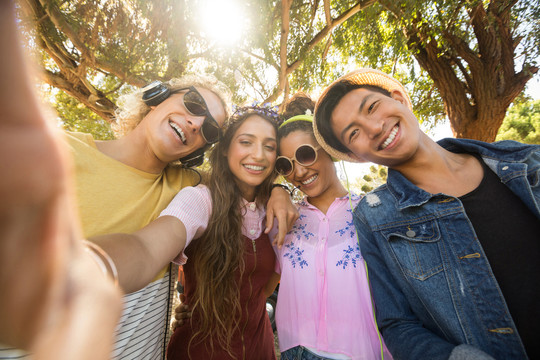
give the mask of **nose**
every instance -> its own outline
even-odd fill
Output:
[[[186,119],[187,124],[190,130],[195,133],[199,132],[202,125],[204,121],[204,117],[200,117],[188,116]]]
[[[252,155],[253,159],[258,160],[262,160],[264,157],[264,149],[263,144],[259,144],[253,147]]]
[[[371,140],[377,137],[382,133],[383,133],[384,125],[384,121],[380,119],[369,119],[371,120],[365,122],[364,125],[365,130]]]
[[[297,161],[293,160],[294,164],[293,174],[295,177],[296,178],[302,178],[307,173],[308,169],[305,167],[299,164]]]

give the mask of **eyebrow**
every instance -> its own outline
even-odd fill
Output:
[[[360,104],[359,108],[359,112],[360,114],[363,110],[368,100],[376,94],[369,94],[363,98]],[[354,126],[354,122],[352,122],[344,128],[341,132],[340,135],[340,139],[343,140],[344,140],[345,133],[352,127]]]
[[[252,138],[256,138],[257,136],[253,134],[249,133],[241,133],[236,136],[235,139],[240,137],[241,136],[246,136]],[[274,137],[267,137],[263,139],[263,142],[268,141],[272,141],[277,142],[277,139]]]

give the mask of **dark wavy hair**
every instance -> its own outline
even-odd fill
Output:
[[[215,346],[213,338],[217,339],[218,345],[227,351],[233,357],[231,346],[232,336],[238,328],[242,312],[242,304],[240,304],[240,285],[245,267],[244,260],[244,240],[242,234],[243,209],[241,205],[242,194],[228,165],[226,153],[236,132],[245,120],[255,115],[262,117],[274,127],[277,137],[277,122],[264,114],[254,111],[248,111],[230,119],[222,138],[215,146],[210,154],[209,162],[211,169],[206,182],[211,194],[212,204],[212,212],[208,226],[201,238],[191,243],[193,254],[189,261],[193,261],[197,286],[191,301],[193,311],[197,311],[201,317],[200,327],[194,333],[190,341],[190,346],[193,341],[200,342],[208,340],[212,351]],[[256,202],[260,205],[266,205],[276,174],[274,170],[256,189]],[[240,271],[240,282],[235,274]]]
[[[311,97],[303,92],[297,92],[284,104],[284,110],[281,116],[286,120],[298,115],[305,115],[308,110],[313,114],[315,103],[311,98]],[[293,132],[299,130],[310,134],[315,140],[312,123],[307,121],[294,121],[278,127],[278,141]]]

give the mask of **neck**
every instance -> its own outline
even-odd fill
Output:
[[[238,187],[239,187],[242,198],[249,202],[251,202],[255,201],[255,197],[256,191],[255,187],[254,187],[244,184],[239,183],[235,177],[235,182],[236,182]]]
[[[335,184],[329,188],[319,195],[314,197],[308,197],[308,202],[312,205],[316,207],[322,212],[326,214],[329,208],[336,198],[344,197],[348,192],[347,191],[336,176],[336,180],[332,183]]]
[[[406,163],[392,168],[398,171],[416,186],[432,194],[439,193],[445,193],[449,195],[460,196],[472,190],[478,185],[481,180],[483,172],[479,163],[472,155],[455,153],[449,152],[429,138],[430,141],[421,143],[418,150],[412,159]]]
[[[148,173],[159,174],[164,170],[167,164],[158,159],[150,148],[145,140],[145,137],[139,136],[135,130],[120,139],[105,141],[97,141],[96,145],[99,151],[112,158],[129,166]]]

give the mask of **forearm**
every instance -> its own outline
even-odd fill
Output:
[[[286,233],[291,230],[294,224],[299,217],[299,213],[296,207],[293,203],[289,192],[280,187],[273,187],[270,198],[267,204],[266,226],[265,233],[269,233],[274,224],[274,216],[278,223],[278,232],[274,240],[273,244],[281,247],[283,243]]]
[[[31,351],[36,359],[104,359],[109,357],[116,322],[121,313],[121,301],[118,292],[84,251],[80,242],[80,231],[71,190],[70,163],[53,124],[54,118],[50,119],[40,110],[38,97],[33,94],[33,87],[19,41],[13,2],[0,0],[0,46],[4,52],[0,59],[0,104],[2,108],[0,119],[0,162],[6,170],[0,182],[0,272],[1,293],[0,298],[0,342]]]
[[[159,218],[140,230],[132,234],[109,234],[95,237],[88,239],[101,247],[111,258],[117,268],[120,287],[127,293],[137,291],[150,283],[156,275],[178,255],[184,248],[186,241],[186,231],[182,222],[176,218],[169,216]]]
[[[132,234],[108,234],[87,239],[102,248],[112,260],[118,272],[118,280],[120,288],[126,293],[130,293],[139,290],[148,284],[159,271],[162,268],[169,262],[165,260],[161,262],[149,261],[147,252],[145,247],[137,236]]]

